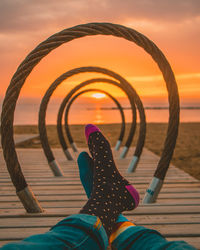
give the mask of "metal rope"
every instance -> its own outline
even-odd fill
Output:
[[[90,72],[95,72],[105,74],[113,77],[121,81],[120,87],[124,90],[128,97],[130,101],[132,109],[132,122],[130,130],[129,136],[126,143],[127,147],[125,148],[129,148],[133,138],[135,132],[136,124],[136,111],[135,107],[134,98],[130,90],[132,87],[128,90],[124,86],[123,82],[126,80],[117,74],[107,69],[102,68],[98,67],[80,67],[82,68],[77,68],[69,71],[63,74],[54,81],[50,86],[46,92],[41,102],[39,113],[39,124],[38,122],[40,136],[43,149],[48,161],[50,167],[54,166],[56,169],[60,169],[58,164],[56,163],[55,158],[49,144],[46,130],[45,121],[47,106],[50,98],[57,87],[65,80],[71,76],[73,76],[76,74]],[[67,103],[73,94],[82,87],[95,82],[91,79],[84,82],[77,86],[65,97],[60,106],[57,118],[57,128],[59,141],[68,160],[73,160],[73,159],[68,149],[67,143],[66,143],[62,129],[62,119],[65,107]],[[117,85],[117,83],[110,79],[106,79],[106,82],[112,84]],[[102,82],[102,78],[100,78],[95,81],[98,82]],[[129,83],[128,84],[130,87]]]
[[[117,99],[107,92],[103,90],[97,89],[93,88],[95,89],[87,89],[80,92],[73,96],[70,100],[67,105],[67,107],[65,111],[65,129],[69,143],[72,145],[74,145],[74,141],[70,131],[69,125],[68,121],[69,111],[71,107],[71,106],[76,99],[81,95],[88,92],[94,91],[105,94],[106,95],[111,99],[113,100],[113,101],[116,105],[120,113],[121,119],[121,128],[120,133],[118,139],[118,141],[122,141],[124,136],[125,130],[125,116],[123,111],[123,107],[121,105],[117,100]],[[71,146],[75,152],[77,152],[76,147]]]
[[[121,37],[133,42],[144,49],[153,59],[157,64],[163,75],[166,85],[169,97],[169,119],[168,128],[163,151],[156,170],[154,176],[159,179],[164,180],[175,146],[178,132],[179,118],[179,99],[176,81],[172,70],[167,60],[164,55],[154,43],[142,34],[130,28],[115,24],[109,23],[90,23],[80,25],[64,30],[53,35],[43,42],[38,45],[25,59],[20,65],[12,78],[4,99],[1,117],[1,136],[3,152],[6,164],[13,183],[17,191],[21,191],[27,187],[27,185],[20,166],[15,148],[13,136],[13,126],[14,114],[16,103],[22,87],[26,79],[33,69],[40,61],[44,57],[54,49],[65,43],[81,37],[96,35],[112,35],[117,37]],[[22,201],[24,206],[27,211],[33,211],[38,212],[38,208],[27,204]]]
[[[67,103],[73,94],[81,88],[84,87],[89,84],[97,82],[105,82],[119,87],[125,92],[128,97],[131,104],[132,110],[132,123],[129,134],[126,144],[126,147],[129,148],[133,139],[134,134],[135,130],[136,122],[136,118],[135,113],[136,115],[135,106],[133,102],[134,99],[129,97],[129,95],[122,85],[110,79],[100,78],[94,78],[96,79],[91,79],[83,82],[77,86],[73,89],[72,89],[70,93],[66,96],[61,104],[58,114],[57,122],[57,126],[58,136],[61,144],[64,150],[68,149],[67,148],[67,145],[65,141],[64,135],[62,129],[62,120],[64,109]],[[145,134],[145,130],[144,133],[144,137],[141,137],[140,140],[138,138],[137,148],[139,147],[142,149],[140,146],[141,142],[144,146]],[[92,68],[94,70],[98,70],[102,71],[102,68],[96,67],[89,67]],[[144,108],[143,110],[139,110],[139,113],[144,111]],[[146,128],[146,124],[142,126]],[[143,122],[145,123],[145,121],[140,121]],[[106,69],[103,70],[106,71]]]
[[[98,67],[83,67],[75,69],[68,72],[64,73],[61,77],[56,79],[52,85],[53,86],[54,84],[59,85],[62,81],[66,80],[70,76],[80,73],[87,72],[96,72],[106,74],[115,78],[121,82],[121,87],[127,95],[131,104],[132,110],[132,119],[134,119],[136,113],[134,103],[134,98],[132,93],[133,89],[126,80],[117,74],[107,69]],[[62,131],[62,119],[64,110],[67,103],[73,94],[82,87],[94,82],[95,81],[91,79],[84,82],[77,86],[66,96],[62,102],[58,113],[57,120],[57,129],[60,142],[62,146],[65,150],[64,152],[66,152],[68,148]],[[146,131],[146,122],[145,118],[144,109],[141,100],[134,89],[134,95],[137,96],[137,101],[136,103],[139,111],[140,119],[140,128],[138,142],[135,150],[134,156],[135,157],[139,158],[141,154],[145,139]],[[129,135],[125,146],[125,150],[121,153],[127,153],[132,141],[136,126],[136,120],[133,120],[131,126]],[[45,133],[41,130],[46,128],[42,122],[44,119],[43,113],[40,116],[41,131],[40,134],[43,135],[43,141],[48,139],[44,137]],[[105,83],[110,83],[116,85],[116,82],[108,78]],[[101,78],[96,78],[95,82],[100,82],[105,81]],[[126,82],[130,87],[128,90],[124,85],[123,82]],[[51,91],[51,87],[47,90],[46,94]],[[45,103],[47,99],[44,95]],[[138,152],[138,156],[135,155]]]

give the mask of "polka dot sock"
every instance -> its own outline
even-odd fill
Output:
[[[109,143],[96,126],[90,124],[86,126],[86,137],[88,141],[88,146],[94,162],[93,187],[92,192],[90,198],[83,208],[81,209],[80,213],[94,215],[99,217],[106,231],[109,237],[118,216],[121,212],[131,210],[137,207],[139,202],[139,195],[136,189],[125,179],[121,175],[117,169],[114,162],[111,149]]]
[[[80,179],[85,191],[88,198],[89,199],[92,192],[93,182],[93,175],[94,163],[92,159],[87,152],[81,152],[78,157],[77,159],[77,163],[78,163]],[[120,214],[117,219],[116,223],[128,221],[128,219],[124,216],[121,214]]]

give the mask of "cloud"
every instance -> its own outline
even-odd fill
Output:
[[[116,0],[110,0],[108,5],[111,9],[113,5],[117,9],[118,9],[122,16],[130,18],[138,18],[146,20],[152,20],[156,21],[158,20],[166,22],[173,21],[181,21],[189,18],[193,18],[200,15],[200,1],[196,0],[161,0],[163,1],[157,0],[144,0],[136,1],[128,0],[124,1]]]
[[[160,21],[161,22],[181,22],[185,20],[196,19],[200,14],[200,0],[142,0],[138,1],[128,0],[120,1],[122,0],[66,0],[36,0],[32,1],[24,0],[0,0],[0,29],[1,33],[10,33],[34,31],[36,32],[40,30],[52,29],[54,27],[65,28],[80,23],[84,23],[94,21],[101,21],[126,23],[135,20],[139,20],[145,22],[149,21],[154,22]]]
[[[158,46],[167,56],[175,69],[175,72],[182,73],[199,72],[199,55],[198,51],[200,40],[200,0],[142,0],[138,1],[134,0],[46,0],[0,0],[0,46],[1,60],[0,64],[2,81],[2,91],[4,92],[5,87],[20,61],[40,42],[44,40],[54,33],[66,28],[82,23],[95,22],[108,22],[117,23],[131,27],[146,35],[155,42]],[[163,76],[152,76],[144,77],[142,76],[132,81],[144,82],[151,81],[159,81]]]
[[[154,82],[163,80],[163,76],[161,75],[150,75],[148,76],[131,76],[127,77],[128,80],[132,82],[132,81],[135,82]],[[200,73],[189,73],[187,74],[176,74],[175,78],[179,80],[192,79],[200,79]]]

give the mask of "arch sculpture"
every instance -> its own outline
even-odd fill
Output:
[[[176,142],[178,132],[179,118],[179,99],[177,86],[174,74],[167,60],[164,55],[154,43],[142,34],[130,28],[116,24],[108,23],[90,23],[76,26],[64,30],[53,35],[43,42],[38,45],[25,59],[19,66],[12,78],[6,93],[2,107],[1,124],[2,144],[3,152],[6,164],[13,183],[16,189],[17,194],[24,206],[27,212],[42,212],[42,208],[27,183],[22,172],[15,148],[13,134],[13,127],[14,113],[18,97],[26,79],[33,69],[40,61],[44,57],[51,51],[56,48],[65,43],[81,37],[97,35],[112,35],[118,37],[120,37],[133,42],[144,49],[153,59],[157,64],[163,75],[167,87],[169,104],[169,120],[167,134],[164,144],[164,148],[153,178],[149,188],[146,193],[144,198],[144,202],[151,202],[155,201],[161,188],[171,160]],[[125,86],[132,91],[127,83],[123,82]]]
[[[69,77],[77,74],[82,73],[95,72],[109,75],[117,79],[115,75],[115,73],[103,68],[97,67],[80,67],[82,68],[77,68],[65,73],[61,76],[56,79],[50,86],[46,92],[42,100],[40,105],[39,116],[39,130],[42,146],[48,162],[53,172],[58,172],[58,176],[61,171],[59,166],[55,159],[50,147],[49,144],[46,131],[45,122],[46,113],[48,102],[54,91],[61,83]],[[121,158],[124,158],[129,148],[133,138],[135,132],[136,124],[136,110],[133,96],[128,92],[126,88],[124,88],[123,84],[119,84],[119,83],[110,79],[98,78],[94,80],[92,79],[83,82],[70,91],[70,93],[65,97],[60,106],[57,118],[57,128],[59,140],[65,154],[68,160],[73,160],[73,159],[68,149],[67,143],[66,143],[62,129],[62,119],[64,111],[66,105],[69,100],[77,90],[88,85],[88,84],[105,82],[120,87],[127,95],[131,104],[132,110],[132,123],[129,135],[127,140]],[[141,142],[145,140],[146,131],[144,131]],[[126,80],[122,77],[119,79],[123,79],[124,82]],[[142,106],[141,104],[143,112],[144,112],[143,104]],[[54,89],[51,87],[54,86]],[[146,129],[146,126],[143,127]]]
[[[56,79],[50,86],[46,92],[43,98],[40,106],[39,117],[39,130],[42,146],[47,159],[50,166],[54,172],[60,169],[59,165],[56,161],[48,141],[45,123],[46,112],[48,103],[55,89],[65,80],[74,75],[82,73],[93,73],[93,72],[105,74],[117,79],[120,83],[121,88],[125,91],[128,97],[131,104],[132,110],[132,121],[136,116],[135,102],[139,111],[140,109],[140,126],[138,142],[135,150],[133,158],[130,164],[128,169],[133,169],[137,163],[142,151],[145,139],[146,131],[146,123],[144,110],[143,105],[139,97],[136,92],[128,82],[118,74],[110,70],[104,68],[96,67],[80,67],[66,72]],[[77,86],[66,96],[61,104],[58,114],[57,119],[57,127],[59,139],[65,154],[68,160],[72,160],[72,157],[68,149],[62,130],[62,119],[64,110],[67,103],[71,96],[78,90],[82,87],[94,82],[93,78],[84,82]],[[120,157],[123,158],[127,153],[132,141],[133,136],[135,132],[136,124],[136,119],[135,122],[132,122],[129,135],[124,148]],[[113,80],[107,78],[106,83],[113,83]],[[102,78],[98,79],[95,82],[102,82]],[[124,84],[125,81],[129,88]],[[114,85],[116,85],[115,81]]]
[[[100,78],[94,78],[96,79],[92,79],[85,81],[79,85],[74,88],[66,97],[61,104],[58,115],[57,124],[57,128],[60,141],[61,145],[62,145],[64,150],[66,149],[66,144],[63,143],[64,139],[64,136],[62,130],[62,125],[61,125],[64,108],[66,105],[69,99],[76,91],[85,86],[92,83],[99,82],[103,82],[107,83],[112,84],[119,87],[124,90],[124,92],[128,95],[127,93],[120,84],[110,79]],[[121,158],[125,157],[124,151],[125,152],[127,153],[133,139],[136,123],[136,118],[135,114],[136,114],[134,103],[132,103],[132,125],[129,134],[128,138],[125,144],[125,149],[122,153]],[[142,130],[141,135],[138,140],[137,149],[139,148],[139,150],[137,150],[138,154],[138,156],[134,155],[134,157],[140,157],[144,143],[146,131],[146,124],[144,119],[144,124],[142,124]],[[143,105],[142,104],[142,109],[139,108],[139,112],[141,113],[141,116],[145,117]],[[121,140],[118,140],[118,141],[115,148],[118,149],[121,143]],[[129,97],[129,99],[131,103],[131,99]],[[66,129],[66,133],[68,134],[68,132]],[[142,146],[139,145],[142,144]]]
[[[65,115],[65,129],[67,136],[69,142],[74,152],[78,152],[78,150],[71,134],[69,127],[68,119],[69,111],[74,101],[81,95],[85,93],[95,91],[99,93],[102,93],[108,96],[116,105],[118,110],[119,110],[121,118],[121,127],[119,136],[116,146],[117,146],[119,141],[121,145],[124,135],[125,131],[125,116],[123,111],[123,107],[121,105],[117,100],[117,99],[107,92],[106,91],[94,88],[95,89],[90,88],[92,89],[87,89],[79,92],[72,97],[68,103],[66,108]]]
[[[129,99],[128,94],[124,88],[117,82],[113,80],[104,78],[93,78],[95,79],[90,79],[83,82],[77,86],[75,87],[77,92],[80,88],[84,87],[89,84],[99,82],[111,84],[118,87],[124,91],[124,92]],[[135,106],[134,104],[131,104],[132,108],[132,125],[129,134],[128,138],[125,144],[125,151],[124,149],[121,155],[121,158],[124,158],[127,153],[130,146],[132,142],[134,134],[133,133],[133,129],[136,125]],[[134,156],[139,158],[142,152],[142,147],[140,147],[140,144],[144,145],[145,135],[146,131],[146,120],[144,118],[144,124],[142,124],[142,127],[145,131],[141,132],[140,140],[138,140],[138,146],[136,147],[140,148],[140,152],[139,150],[137,156],[135,154]],[[64,109],[62,113],[60,110],[61,109],[63,105],[67,106],[67,100],[69,100],[74,93],[74,89],[72,89],[72,90],[66,97],[63,101],[59,110],[58,114],[58,124],[61,123],[59,116],[62,117],[63,115]],[[65,111],[65,129],[70,143],[73,149],[73,139],[69,130],[68,121],[67,122],[68,113],[67,115]],[[123,138],[122,134],[122,130],[121,133],[115,147],[115,150],[118,151],[120,147]],[[145,117],[144,108],[142,104],[141,106],[142,108],[138,107],[138,111],[140,115],[140,117]],[[58,137],[60,137],[64,138],[62,134],[62,130],[60,126],[57,127],[58,131],[59,132],[57,133],[62,135]],[[62,140],[60,140],[61,144],[62,146]],[[130,98],[129,101],[131,102]],[[140,100],[139,96],[138,97]],[[136,163],[135,166],[136,168]]]
[[[135,158],[139,159],[140,155],[141,155],[144,144],[146,131],[146,120],[142,118],[141,125],[140,136],[139,136],[136,148],[137,148],[133,157],[135,160]],[[115,81],[111,80],[112,79],[100,78],[96,78],[85,81],[77,86],[76,87],[76,91],[85,86],[92,83],[99,82],[103,82],[107,83],[112,84],[120,88],[128,95],[121,85]],[[133,109],[134,106],[132,104],[132,111],[133,117],[132,124],[127,141],[126,140],[125,147],[127,153],[133,139],[134,134],[133,133],[133,129],[136,124],[136,116],[134,116],[135,112]],[[72,90],[66,97],[61,104],[61,107],[59,110],[58,114],[57,124],[61,124],[61,118],[63,115],[64,110],[62,106],[67,105],[67,100],[73,95],[74,91],[74,89],[72,89]],[[67,119],[68,115],[68,114],[65,113],[65,130],[71,144],[73,143],[73,140],[70,133]],[[143,106],[141,101],[140,99],[141,104],[141,108],[139,105],[138,110],[140,117],[145,118],[145,115]],[[64,138],[61,125],[57,127],[58,130],[59,138],[61,138],[60,142],[62,146],[62,139],[65,139]],[[121,144],[122,140],[122,134],[120,134],[120,136],[115,147],[115,150],[118,150]],[[136,167],[136,161],[134,161],[134,165],[132,164],[133,160],[129,166],[129,170]],[[121,159],[125,156],[121,154]],[[123,154],[124,150],[123,150],[122,154]],[[138,97],[140,100],[139,96]]]

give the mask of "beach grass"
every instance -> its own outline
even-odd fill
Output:
[[[176,146],[173,157],[172,162],[175,166],[183,170],[191,175],[196,178],[200,180],[200,123],[181,123],[179,127],[179,133]],[[161,155],[162,152],[168,124],[166,123],[147,123],[147,132],[146,136],[145,147],[153,152],[158,155]],[[99,127],[109,140],[112,146],[114,146],[118,138],[120,130],[120,124],[100,124]],[[86,147],[85,139],[84,134],[84,125],[70,125],[70,130],[74,139],[74,140],[78,147]],[[47,125],[47,132],[50,145],[53,147],[59,148],[60,146],[55,125]],[[37,134],[38,130],[36,125],[19,125],[14,127],[14,132],[17,134]],[[18,144],[17,147],[26,148],[40,148],[41,146],[39,138],[37,139],[29,140],[29,141]],[[136,145],[138,134],[138,125],[137,127],[136,134],[133,141],[132,145]],[[125,139],[126,139],[130,128],[130,124],[126,124],[126,128]]]

